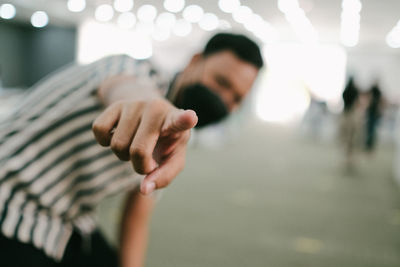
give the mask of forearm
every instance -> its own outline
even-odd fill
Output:
[[[150,219],[152,210],[154,205],[154,201],[152,197],[142,195],[137,191],[129,193],[126,201],[121,225],[120,240],[120,255],[121,267],[142,267],[144,264],[146,254]]]
[[[141,79],[134,76],[126,75],[119,75],[108,79],[101,84],[98,89],[98,95],[101,101],[107,106],[118,101],[125,100],[129,100],[146,101],[162,97],[155,83],[148,79]]]

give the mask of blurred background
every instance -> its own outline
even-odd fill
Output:
[[[193,133],[186,168],[160,198],[153,217],[147,266],[400,266],[400,134],[399,130],[400,78],[400,2],[396,0],[211,0],[0,0],[0,116],[6,116],[23,92],[39,80],[65,64],[74,61],[85,64],[111,54],[126,53],[137,59],[149,59],[170,75],[182,69],[194,53],[200,51],[209,37],[217,32],[226,31],[246,34],[261,46],[266,64],[244,106],[223,123]],[[122,195],[105,200],[100,206],[98,214],[101,225],[111,242],[116,245]]]

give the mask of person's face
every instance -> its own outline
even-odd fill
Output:
[[[186,81],[185,84],[199,82],[207,87],[219,96],[225,104],[230,113],[231,112],[236,109],[249,92],[258,74],[258,69],[253,65],[240,59],[231,51],[228,50],[215,53],[205,57],[201,55],[195,55],[183,74]]]

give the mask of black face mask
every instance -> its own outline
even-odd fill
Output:
[[[198,122],[195,128],[199,128],[219,121],[226,117],[229,113],[227,108],[220,97],[205,86],[200,83],[198,83],[182,88],[180,93],[178,95],[176,103],[175,103],[178,108],[185,109],[190,109],[195,111],[198,117]]]

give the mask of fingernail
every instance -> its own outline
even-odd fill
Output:
[[[156,184],[153,182],[148,182],[145,186],[145,194],[149,194],[152,193],[155,189],[156,188]]]

